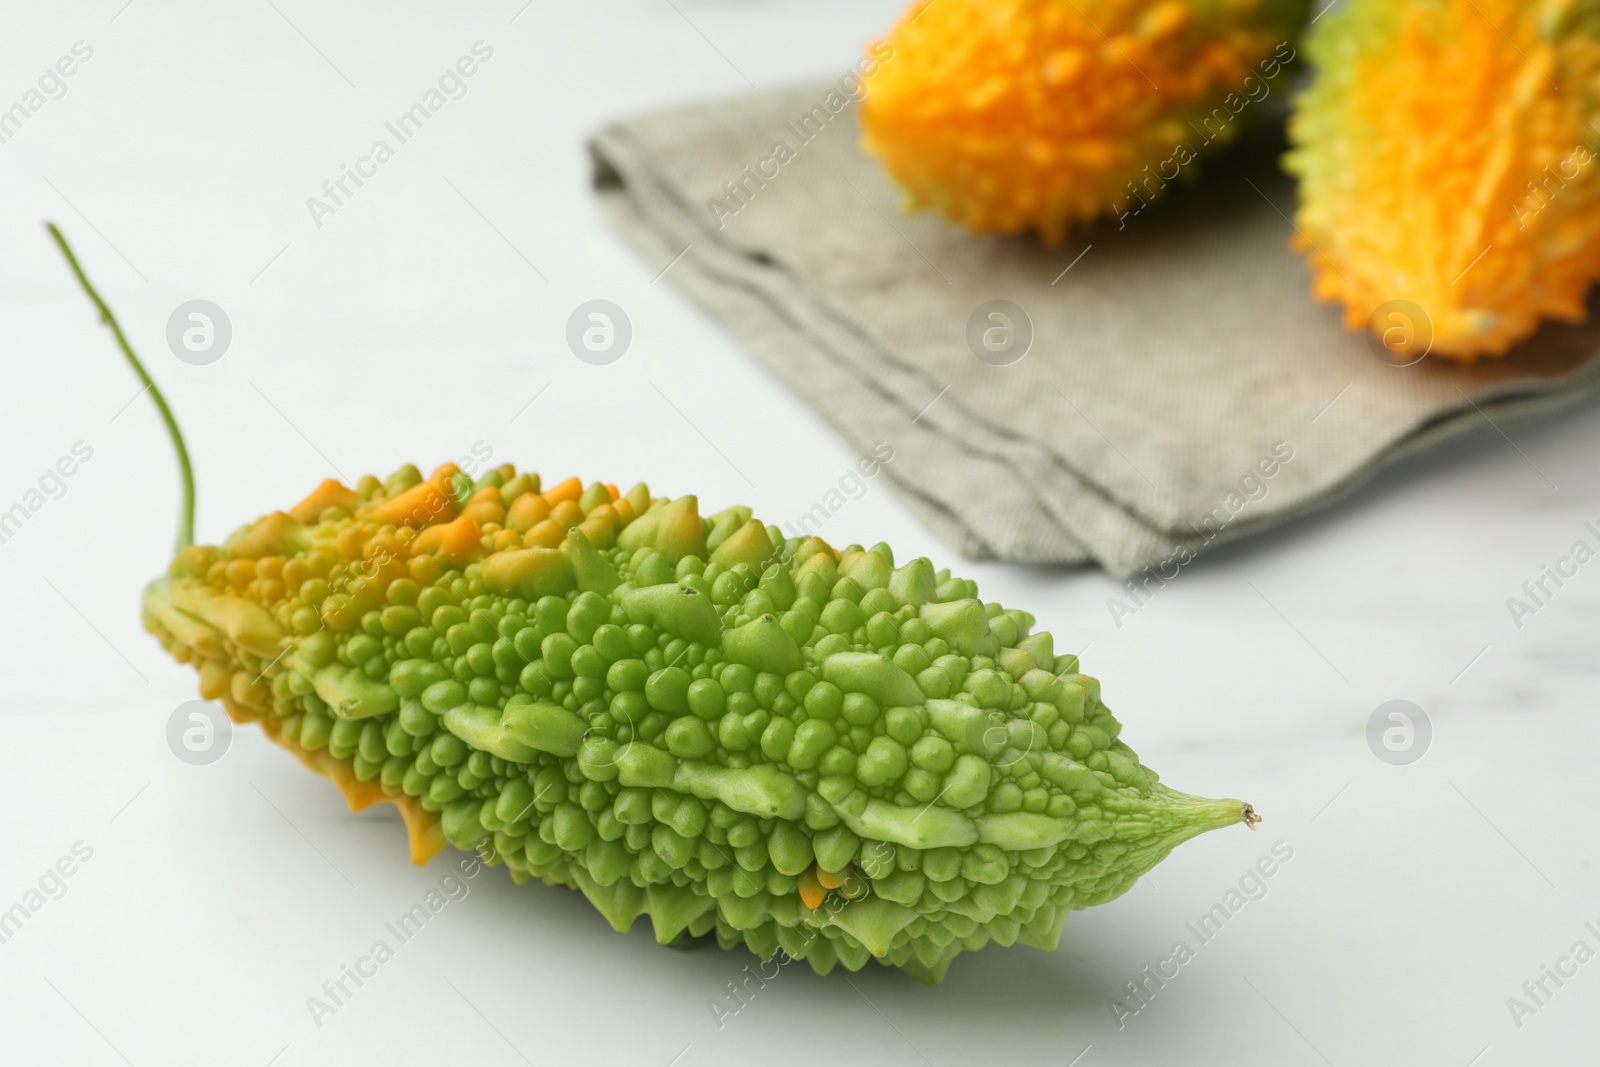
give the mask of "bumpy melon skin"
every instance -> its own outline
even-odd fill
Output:
[[[886,545],[836,551],[818,538],[787,537],[736,507],[702,520],[694,497],[654,500],[642,483],[628,493],[571,479],[541,493],[539,478],[503,466],[474,481],[447,464],[425,481],[412,466],[350,488],[329,480],[294,507],[241,527],[221,546],[188,546],[144,593],[144,624],[176,659],[197,666],[202,697],[221,701],[237,722],[252,722],[343,791],[354,809],[391,801],[406,818],[413,862],[425,863],[448,845],[475,850],[522,882],[535,878],[580,890],[618,931],[648,913],[660,942],[714,933],[721,944],[806,960],[818,973],[880,961],[937,983],[957,953],[993,942],[1054,948],[1067,912],[1116,898],[1179,843],[1207,830],[1256,818],[1247,805],[1172,792],[1136,760],[1092,680],[1021,612],[978,601],[974,584],[917,559],[896,568]]]
[[[1136,212],[1172,182],[1193,174],[1196,159],[1258,118],[1265,96],[1287,87],[1286,65],[1295,58],[1294,38],[1307,13],[1304,0],[918,0],[887,36],[888,56],[879,44],[860,113],[864,144],[905,192],[909,208],[929,207],[976,232],[1008,234],[1034,230],[1054,244],[1075,224]]]
[[[1467,361],[1503,354],[1547,318],[1573,322],[1585,319],[1585,294],[1600,273],[1600,135],[1591,124],[1600,103],[1600,6],[1592,0],[1354,0],[1320,20],[1305,45],[1317,75],[1292,116],[1286,167],[1302,181],[1295,244],[1309,255],[1317,297],[1342,303],[1351,329],[1366,329],[1374,310],[1392,300],[1410,301],[1426,315],[1420,338],[1403,331],[1395,336],[1401,343],[1424,344],[1431,324],[1432,354]]]

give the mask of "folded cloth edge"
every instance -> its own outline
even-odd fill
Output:
[[[1349,496],[1387,467],[1474,431],[1522,423],[1578,406],[1600,393],[1600,361],[1569,377],[1562,392],[1537,392],[1513,382],[1435,414],[1352,470],[1344,479],[1290,510],[1245,517],[1207,535],[1161,529],[1112,499],[1070,469],[1051,463],[1056,479],[1066,476],[1071,493],[1025,492],[1045,514],[1022,523],[1022,527],[1045,527],[1031,536],[1015,536],[1018,516],[1012,513],[1007,529],[985,528],[929,492],[924,481],[887,467],[884,471],[915,513],[964,556],[1040,564],[1098,564],[1122,578],[1156,567],[1184,550],[1197,554],[1206,547],[1247,537],[1319,510]],[[831,312],[783,263],[757,259],[718,240],[701,211],[684,201],[636,144],[625,121],[604,126],[589,141],[595,190],[614,225],[640,250],[668,261],[692,243],[702,245],[702,255],[683,260],[674,271],[673,283],[714,314],[768,366],[817,409],[854,447],[870,447],[859,426],[841,419],[828,398],[842,388],[869,388],[898,404],[867,376],[851,375],[842,356],[795,326],[793,308],[806,304],[825,314]],[[1074,492],[1094,492],[1105,510],[1117,512],[1112,529],[1074,530],[1075,514],[1061,500]],[[1021,476],[1014,457],[992,454],[968,442],[959,447],[962,459],[987,463],[998,478]],[[945,434],[914,425],[917,450],[941,451],[957,444]],[[737,270],[718,269],[718,257],[737,262]]]

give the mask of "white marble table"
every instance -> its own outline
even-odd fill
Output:
[[[1186,844],[1119,902],[1072,917],[1058,953],[993,949],[960,959],[937,990],[875,968],[849,979],[785,970],[732,1014],[711,1008],[752,957],[657,948],[645,924],[617,937],[577,895],[482,873],[333,1014],[314,1020],[306,1004],[448,872],[405,865],[400,823],[384,809],[353,817],[336,793],[248,729],[213,766],[185,766],[166,747],[165,722],[195,685],[138,627],[138,589],[166,563],[176,506],[176,475],[158,421],[43,237],[41,218],[62,223],[166,386],[197,454],[202,540],[299,496],[319,478],[453,458],[480,442],[502,460],[748,503],[775,522],[827,491],[854,461],[832,433],[608,230],[588,192],[583,133],[618,112],[832,73],[889,20],[897,4],[650,2],[453,5],[449,12],[274,0],[217,13],[202,3],[108,0],[79,9],[12,11],[0,47],[4,109],[81,41],[91,52],[0,146],[0,342],[4,349],[0,511],[22,500],[62,455],[93,450],[0,548],[4,659],[0,910],[24,905],[0,948],[0,1060],[19,1063],[677,1063],[805,1062],[1127,1064],[1502,1064],[1583,1062],[1600,1043],[1600,962],[1570,959],[1576,941],[1600,952],[1596,561],[1584,565],[1518,626],[1506,603],[1581,540],[1600,549],[1600,415],[1590,412],[1474,441],[1387,475],[1338,511],[1203,558],[1119,628],[1106,607],[1117,586],[1103,575],[968,565],[988,596],[1027,607],[1096,673],[1141,757],[1179,788],[1250,799],[1267,820]],[[882,483],[830,518],[826,535],[949,559]],[[625,307],[635,332],[627,357],[603,368],[573,360],[562,340],[571,309],[598,297]],[[181,364],[162,345],[169,314],[195,297],[224,307],[234,333],[224,358],[204,367]],[[449,101],[382,163],[361,163],[373,141],[480,39],[493,50]],[[1424,758],[1400,767],[1376,759],[1365,736],[1373,709],[1398,698],[1423,708],[1433,733]],[[330,213],[306,206],[346,164],[370,172]],[[1219,903],[1229,918],[1202,941],[1190,926]],[[1166,966],[1140,1005],[1126,987]]]

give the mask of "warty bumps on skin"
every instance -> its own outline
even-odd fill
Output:
[[[957,953],[992,942],[1054,948],[1067,912],[1113,899],[1186,838],[1255,817],[1247,804],[1196,798],[1166,789],[1123,742],[1098,687],[1025,613],[978,600],[976,586],[919,558],[897,567],[887,545],[836,550],[817,537],[786,538],[739,506],[702,519],[695,497],[653,498],[649,490],[567,480],[542,491],[539,477],[504,465],[473,481],[448,463],[425,480],[413,466],[348,487],[329,479],[298,504],[242,527],[219,546],[186,546],[144,594],[144,624],[176,658],[199,669],[201,690],[339,785],[354,808],[392,801],[406,818],[413,860],[423,864],[447,845],[481,850],[520,882],[534,878],[580,890],[619,931],[647,913],[661,942],[714,933],[721,944],[806,959],[818,972],[880,960],[937,983]]]
[[[697,500],[569,478],[546,489],[539,475],[503,465],[474,478],[448,463],[426,478],[411,464],[350,487],[328,478],[287,511],[271,511],[214,546],[193,544],[194,484],[187,449],[172,412],[57,229],[48,229],[157,407],[176,448],[184,488],[177,551],[165,574],[144,588],[143,624],[177,660],[197,667],[201,691],[336,783],[354,809],[393,802],[407,825],[412,861],[423,865],[449,845],[477,851],[522,883],[534,878],[580,890],[619,932],[647,913],[662,944],[714,933],[720,945],[806,960],[818,973],[880,961],[937,984],[957,953],[993,942],[1055,948],[1067,913],[1119,896],[1179,843],[1213,828],[1260,821],[1249,804],[1176,793],[1138,762],[1091,678],[1022,612],[979,600],[977,586],[919,558],[897,567],[887,544],[836,550],[817,536],[789,537],[737,506],[702,519]]]
[[[916,0],[885,39],[894,57],[863,79],[866,91],[860,110],[863,143],[904,192],[908,208],[928,207],[975,232],[1008,234],[1034,230],[1051,245],[1101,217],[1135,214],[1174,178],[1195,172],[1197,156],[1234,139],[1255,117],[1234,121],[1249,104],[1260,99],[1296,54],[1292,43],[1308,15],[1309,0]]]

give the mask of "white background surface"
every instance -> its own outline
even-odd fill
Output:
[[[387,806],[352,816],[336,791],[248,729],[212,767],[185,766],[165,746],[166,719],[196,686],[138,627],[138,591],[166,565],[177,505],[175,471],[158,420],[60,263],[38,223],[59,221],[169,394],[197,456],[202,542],[297,498],[324,476],[433,465],[486,441],[497,461],[699,495],[709,509],[746,501],[768,520],[788,522],[835,483],[855,459],[826,427],[610,231],[588,192],[583,134],[617,113],[841,72],[899,3],[658,2],[331,6],[284,0],[217,5],[114,0],[86,5],[10,5],[0,43],[0,109],[81,39],[94,56],[0,151],[1,510],[81,438],[94,456],[0,551],[5,686],[0,701],[0,909],[18,901],[79,840],[94,854],[0,950],[0,1062],[77,1064],[568,1063],[928,1062],[1491,1065],[1590,1061],[1600,1040],[1600,960],[1589,962],[1518,1028],[1506,1002],[1600,923],[1595,624],[1600,562],[1589,563],[1519,630],[1505,601],[1600,522],[1600,416],[1593,411],[1478,439],[1384,477],[1334,512],[1204,558],[1118,629],[1105,606],[1116,584],[1099,574],[967,564],[986,596],[1028,608],[1099,676],[1139,755],[1175,787],[1253,801],[1268,821],[1190,842],[1120,901],[1071,917],[1059,952],[993,948],[959,959],[937,990],[876,967],[848,979],[789,968],[719,1029],[709,1004],[753,957],[656,947],[646,922],[618,937],[577,894],[483,874],[319,1029],[305,1003],[445,873],[407,865],[402,826]],[[481,38],[495,53],[453,100],[320,230],[304,203]],[[1294,858],[1121,1029],[1111,1002],[1160,957],[1279,839]],[[832,519],[824,535],[955,563],[879,481]],[[567,314],[595,296],[618,302],[633,318],[633,349],[609,368],[580,364],[562,342]],[[171,309],[200,296],[228,310],[235,340],[216,365],[186,366],[162,342]],[[1394,697],[1416,701],[1433,721],[1433,747],[1411,767],[1380,763],[1364,740],[1372,709]]]

